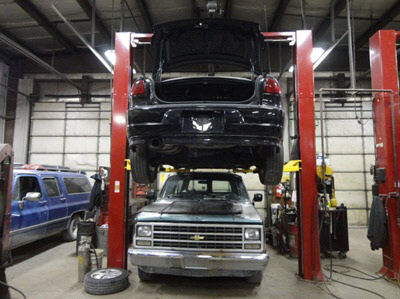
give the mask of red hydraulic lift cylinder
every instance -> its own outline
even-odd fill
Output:
[[[311,56],[313,47],[312,40],[312,31],[306,30],[296,31],[295,38],[295,43],[293,59],[295,67],[294,70],[294,90],[295,102],[297,106],[297,131],[299,138],[299,147],[301,164],[301,168],[299,181],[298,212],[299,238],[299,273],[304,279],[311,280],[321,280],[323,279],[320,267],[320,260],[318,226],[318,208],[316,178],[316,157],[315,134],[314,95],[314,86],[313,67]]]
[[[129,188],[127,185],[128,176],[124,166],[124,161],[126,158],[127,140],[126,131],[126,113],[128,109],[128,99],[131,82],[133,49],[131,46],[131,33],[116,33],[115,42],[115,52],[116,60],[114,68],[113,96],[112,109],[111,147],[110,158],[110,181],[109,220],[108,243],[107,266],[110,267],[127,268],[127,220],[127,212],[129,205],[129,197],[128,199]]]
[[[390,93],[376,93],[373,101],[375,142],[376,148],[376,167],[385,169],[385,181],[378,183],[379,195],[384,202],[387,216],[387,221],[386,225],[387,231],[386,241],[382,251],[383,255],[383,266],[380,272],[388,277],[398,280],[400,276],[400,229],[396,219],[399,217],[396,204],[400,200],[395,196],[396,176],[395,167],[399,174],[399,165],[395,165],[394,155],[397,154],[397,162],[399,161],[400,149],[400,119],[399,100],[398,67],[396,46],[397,32],[393,30],[380,30],[373,35],[370,39],[371,84],[373,89],[388,89],[394,91],[394,120],[392,121],[391,96]],[[396,124],[394,130],[394,136],[392,129],[392,123]]]

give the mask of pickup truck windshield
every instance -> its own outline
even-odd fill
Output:
[[[161,198],[180,199],[193,199],[197,200],[201,199],[206,200],[248,200],[248,194],[242,182],[235,178],[216,178],[208,177],[200,178],[173,176],[167,180],[161,192],[160,196]]]

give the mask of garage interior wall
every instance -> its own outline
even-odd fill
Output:
[[[0,114],[0,143],[4,143],[5,132],[6,112],[7,90],[6,86],[8,85],[8,81],[9,69],[8,65],[7,65],[0,61]]]

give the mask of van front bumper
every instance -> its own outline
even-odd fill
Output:
[[[268,254],[266,252],[260,253],[248,253],[196,252],[190,251],[186,252],[176,251],[166,251],[146,249],[139,249],[131,247],[128,252],[131,263],[145,269],[146,272],[163,273],[172,272],[165,269],[186,270],[195,270],[211,272],[214,271],[224,272],[237,271],[246,272],[261,271],[267,266],[269,258]]]

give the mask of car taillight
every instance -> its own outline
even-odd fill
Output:
[[[267,77],[265,81],[265,90],[264,88],[265,93],[280,94],[281,94],[281,89],[279,84],[277,80],[273,78],[269,77]]]
[[[133,83],[131,91],[131,95],[134,96],[141,95],[145,93],[145,84],[144,80],[137,80]]]

